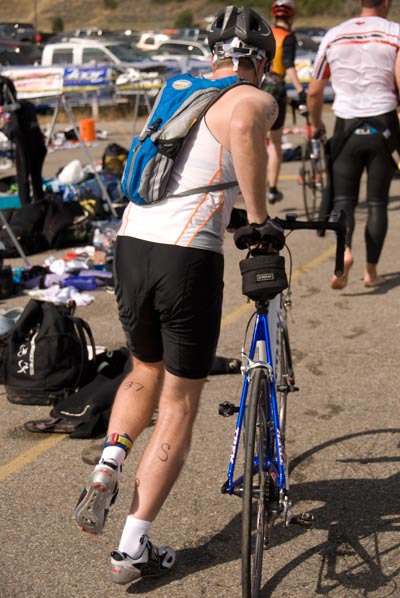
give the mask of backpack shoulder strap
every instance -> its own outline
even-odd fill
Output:
[[[237,180],[223,183],[218,183],[210,185],[204,185],[169,196],[170,197],[184,197],[190,195],[194,195],[199,193],[203,193],[207,191],[218,191],[238,186]],[[193,123],[191,128],[204,117],[207,111],[228,91],[235,87],[243,85],[252,85],[248,82],[239,80],[234,82],[226,87],[223,88],[216,92],[214,96],[210,98],[210,100],[197,117]]]

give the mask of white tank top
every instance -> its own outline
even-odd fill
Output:
[[[326,79],[330,77],[335,96],[332,108],[336,116],[347,119],[358,117],[380,115],[396,109],[398,100],[394,74],[394,65],[400,45],[400,25],[379,17],[370,16],[353,18],[329,30],[321,42],[313,68],[313,77],[317,79]]]
[[[136,205],[131,201],[125,209],[118,234],[158,243],[198,248],[223,253],[223,238],[238,191],[238,186],[220,191],[212,191],[180,197],[172,197],[147,205]],[[187,141],[181,157],[176,161],[167,193],[173,194],[205,185],[236,181],[232,157],[213,136],[208,129],[204,118]]]

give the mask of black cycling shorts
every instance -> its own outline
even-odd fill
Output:
[[[272,95],[276,101],[278,105],[278,115],[276,120],[272,126],[270,130],[278,130],[283,128],[285,122],[286,114],[287,95],[286,90],[285,80],[272,74],[266,75],[266,77],[262,89]]]
[[[286,116],[286,106],[287,102],[285,96],[284,100],[283,98],[276,98],[276,99],[278,106],[278,116],[276,120],[272,126],[271,125],[271,130],[279,130],[283,128],[285,122]]]
[[[118,236],[115,248],[114,261],[115,288],[120,320],[131,352],[137,359],[149,363],[163,360],[167,371],[176,376],[192,379],[206,378],[213,363],[219,335],[222,305],[224,260],[221,254],[200,249],[154,243],[129,237]]]

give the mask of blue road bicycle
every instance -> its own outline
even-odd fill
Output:
[[[227,402],[220,404],[219,413],[225,417],[237,413],[237,418],[226,481],[221,492],[242,497],[242,598],[256,598],[260,595],[264,551],[268,546],[275,521],[279,518],[283,520],[285,526],[295,523],[305,526],[312,526],[313,518],[312,513],[303,513],[295,518],[291,512],[288,461],[285,448],[286,410],[288,393],[297,391],[290,348],[287,321],[287,311],[291,302],[290,286],[287,281],[284,260],[272,247],[273,239],[249,225],[238,229],[235,234],[235,243],[241,249],[248,248],[248,257],[240,262],[243,279],[243,293],[255,302],[255,310],[248,323],[241,353],[243,382],[239,407]],[[286,220],[274,219],[286,230],[304,229],[333,230],[337,232],[337,242],[335,272],[338,276],[343,270],[344,240],[344,226],[340,218],[337,222],[299,222],[294,214],[287,216]],[[252,324],[253,328],[249,351],[246,350],[246,340]],[[243,470],[239,464],[239,453],[243,459]]]

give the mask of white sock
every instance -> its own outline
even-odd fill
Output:
[[[105,461],[111,461],[118,465],[119,470],[127,455],[126,451],[122,448],[117,446],[106,446],[103,450],[99,463],[103,463]]]
[[[144,535],[149,535],[152,522],[150,522],[138,519],[131,515],[128,515],[121,537],[118,549],[119,552],[124,552],[133,558],[138,558],[141,554],[143,550],[143,546],[140,542],[141,537]]]

